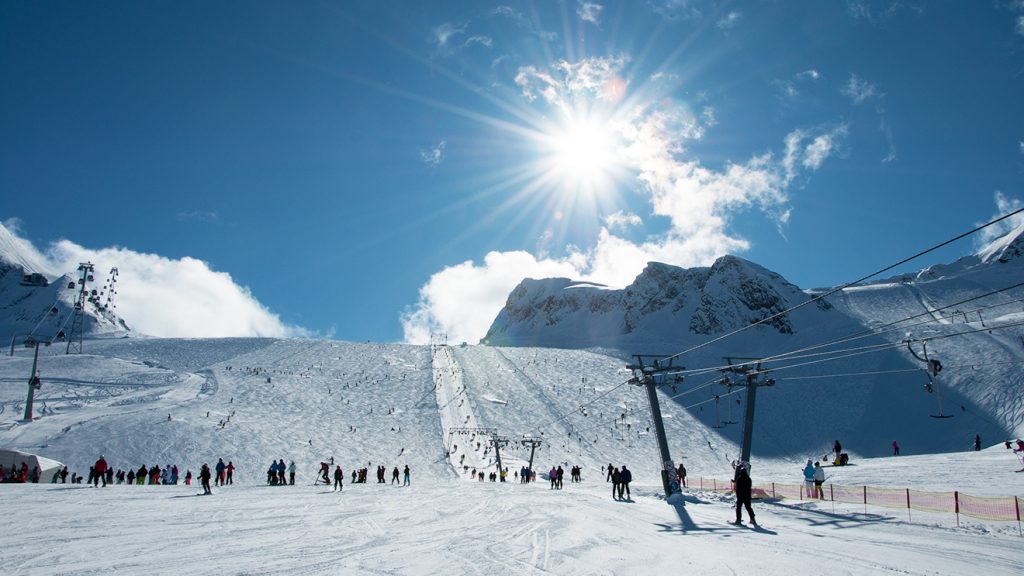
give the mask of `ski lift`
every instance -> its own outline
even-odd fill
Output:
[[[60,330],[55,337],[55,339],[60,341],[64,341],[66,337],[64,330]]]
[[[51,316],[53,316],[57,315],[59,311],[57,307],[52,307],[49,312]]]
[[[75,282],[69,282],[68,287],[68,289],[75,289],[76,287],[76,286]]]
[[[29,335],[24,341],[24,346],[27,348],[32,348],[36,346],[37,342],[33,336]]]

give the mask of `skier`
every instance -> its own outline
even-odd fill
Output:
[[[405,465],[403,472],[403,486],[410,486],[410,469],[408,465]]]
[[[745,463],[740,463],[736,469],[735,478],[736,510],[736,519],[735,524],[742,524],[742,507],[745,507],[751,524],[757,525],[751,505],[752,497],[752,482]]]
[[[899,444],[895,439],[892,443],[893,451],[893,455],[895,456],[899,456],[900,452]]]
[[[611,463],[609,463],[607,469],[607,473],[606,482],[608,482],[612,481],[613,468]]]
[[[212,494],[210,487],[211,472],[207,464],[205,462],[202,466],[199,474],[204,492],[204,495],[208,495]]]
[[[235,468],[230,460],[225,469],[226,475],[226,484],[233,484],[233,472]]]
[[[344,474],[342,470],[338,464],[334,472],[334,490],[342,491]]]
[[[392,482],[390,483],[394,484],[399,482],[399,470],[397,466],[395,466],[392,473]]]
[[[621,480],[621,476],[620,472],[617,468],[611,469],[612,471],[610,475],[613,486],[612,491],[613,499],[619,499],[619,485]]]
[[[219,458],[215,468],[216,472],[216,484],[223,487],[225,476],[225,472],[226,466],[223,462],[222,458]]]
[[[187,469],[185,477],[185,485],[189,486],[191,483],[192,475],[190,469]]]
[[[820,467],[820,462],[815,462],[814,467],[813,479],[815,488],[815,498],[822,500],[824,499],[822,486],[825,480],[825,476],[823,468]]]
[[[835,458],[834,463],[836,465],[840,465],[841,461],[841,455],[842,447],[839,441],[837,439],[834,444],[833,450],[835,454]]]
[[[625,493],[625,500],[631,500],[629,485],[632,479],[632,475],[625,465],[622,465],[620,473],[619,496],[623,500],[623,490]]]
[[[805,492],[809,498],[814,494],[814,489],[813,487],[815,471],[815,467],[811,459],[808,459],[805,467],[803,470]]]
[[[286,477],[285,475],[287,466],[285,464],[283,458],[277,463],[278,477],[278,485],[286,485]]]
[[[685,466],[681,462],[678,467],[677,473],[679,482],[681,487],[686,488],[686,476],[687,472]]]
[[[327,462],[321,462],[320,476],[317,481],[318,483],[321,478],[325,484],[330,484],[329,470],[329,466]]]
[[[288,468],[289,476],[289,485],[295,485],[295,480],[296,466],[294,462],[295,461],[291,461]]]
[[[980,451],[982,443],[981,444],[981,439],[979,434],[976,434],[974,441],[974,450],[976,451]]]
[[[94,470],[93,483],[95,488],[101,479],[103,483],[103,487],[106,487],[107,483],[106,478],[106,472],[108,468],[108,465],[102,454],[93,466]]]

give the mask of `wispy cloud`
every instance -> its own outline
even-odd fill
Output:
[[[182,211],[177,214],[177,220],[184,222],[215,223],[219,222],[220,218],[218,213],[214,211],[206,211],[195,209],[192,210]]]
[[[857,20],[875,24],[883,24],[888,22],[904,12],[910,12],[919,15],[924,14],[924,7],[928,5],[917,0],[847,0],[847,9],[851,17]]]
[[[637,175],[638,190],[644,194],[654,216],[668,223],[668,230],[636,243],[619,235],[624,228],[644,226],[638,215],[622,212],[607,215],[593,247],[566,246],[562,256],[516,252],[490,252],[482,262],[467,261],[437,271],[421,289],[419,301],[401,317],[407,342],[425,342],[431,331],[443,331],[456,340],[473,342],[482,337],[511,290],[525,277],[562,276],[622,287],[631,282],[649,260],[685,266],[706,265],[722,254],[747,250],[750,242],[728,230],[733,215],[749,209],[760,209],[782,230],[792,213],[787,201],[790,188],[802,183],[840,149],[848,131],[846,125],[791,131],[781,144],[780,151],[766,151],[743,161],[731,162],[720,168],[707,167],[687,150],[690,143],[702,138],[713,119],[713,113],[694,114],[688,107],[659,91],[624,100],[612,123],[621,142],[620,161]],[[607,86],[621,81],[628,58],[621,56],[613,58],[590,58],[573,63],[559,62],[548,68],[522,67],[515,78],[524,98],[535,105],[560,110],[606,102]]]
[[[740,12],[734,10],[729,12],[717,21],[716,26],[721,30],[729,30],[734,28],[739,22],[742,16]]]
[[[975,248],[979,249],[984,247],[994,240],[1008,233],[1024,223],[1024,214],[1019,214],[979,231],[975,239]],[[998,190],[994,195],[994,200],[996,207],[996,213],[988,220],[991,220],[1024,207],[1024,201],[1018,198],[1008,196]]]
[[[466,39],[467,40],[463,43],[463,47],[468,47],[472,45],[477,44],[490,48],[493,42],[492,37],[479,35],[477,36],[472,36]]]
[[[582,0],[578,0],[576,12],[579,18],[584,21],[589,22],[595,25],[600,25],[600,16],[604,7],[599,4]]]
[[[1024,15],[1022,15],[1017,17],[1016,23],[1015,30],[1017,34],[1024,35]]]
[[[540,26],[529,19],[516,9],[506,5],[499,5],[490,11],[491,15],[508,19],[512,21],[521,29],[528,33],[544,40],[552,41],[558,39],[558,34],[554,32],[543,30]]]
[[[153,254],[136,252],[124,247],[87,248],[69,240],[59,240],[44,250],[37,250],[29,240],[18,239],[27,251],[41,262],[39,271],[54,276],[72,273],[80,262],[92,262],[103,272],[113,267],[119,268],[117,311],[135,331],[148,335],[170,337],[231,337],[235,336],[308,337],[311,333],[303,328],[287,325],[274,313],[258,301],[247,287],[240,285],[227,273],[215,271],[208,263],[189,257],[173,259]]]
[[[437,166],[445,159],[445,149],[447,145],[446,140],[441,140],[441,141],[429,148],[420,150],[421,161],[431,166]]]
[[[611,231],[621,231],[631,227],[641,226],[644,223],[641,217],[633,213],[620,210],[616,212],[608,215],[604,219],[604,223],[606,228]]]
[[[850,78],[841,90],[841,93],[849,98],[856,104],[861,104],[869,100],[883,96],[875,85],[867,81],[855,74],[851,74]]]
[[[809,69],[796,74],[796,77],[798,80],[802,80],[815,82],[819,80],[822,76],[820,72],[814,69]]]
[[[648,4],[654,12],[665,18],[672,20],[681,19],[694,19],[699,18],[702,14],[693,0],[648,0]]]
[[[467,27],[467,23],[446,22],[436,27],[432,31],[432,40],[440,47],[446,47],[456,37],[464,34]]]

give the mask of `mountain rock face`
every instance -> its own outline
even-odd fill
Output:
[[[662,339],[675,340],[689,336],[715,336],[770,318],[759,330],[768,330],[780,334],[791,334],[797,329],[790,315],[774,316],[787,309],[806,302],[810,297],[776,273],[738,257],[725,255],[711,266],[687,269],[651,261],[631,285],[621,290],[613,290],[596,284],[576,282],[563,278],[538,280],[526,279],[513,290],[482,343],[495,345],[541,345],[571,347],[609,346],[623,340],[649,341]],[[829,305],[823,302],[810,307],[818,313],[827,313]]]

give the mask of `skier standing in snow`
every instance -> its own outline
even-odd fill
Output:
[[[233,472],[235,468],[230,460],[225,468],[226,476],[226,480],[225,478],[227,484],[233,484]]]
[[[202,466],[199,474],[204,492],[204,495],[208,495],[212,494],[210,487],[211,472],[207,464],[205,462]]]
[[[403,486],[410,486],[410,469],[408,465],[405,465],[403,472]]]
[[[289,476],[289,485],[295,485],[295,480],[296,466],[294,462],[295,461],[291,461],[288,468]]]
[[[625,492],[625,500],[631,500],[629,485],[632,479],[631,471],[624,465],[622,465],[620,473],[619,496],[623,500],[623,492]]]
[[[842,447],[839,441],[837,439],[834,444],[833,450],[835,454],[834,464],[838,466],[841,462],[841,455]]]
[[[106,472],[108,468],[108,465],[102,454],[94,466],[94,472],[93,483],[95,488],[101,479],[103,483],[103,487],[106,487],[107,483],[106,478]]]
[[[334,474],[334,490],[342,491],[344,474],[342,470],[339,465],[337,465]]]
[[[820,462],[815,462],[813,478],[815,489],[815,498],[822,500],[824,499],[822,486],[825,480],[825,476],[824,469],[820,467]]]
[[[686,487],[686,478],[687,472],[685,466],[681,462],[678,467],[677,472],[678,479],[680,486],[684,488]]]
[[[756,525],[755,515],[752,510],[751,504],[752,500],[752,482],[745,463],[740,463],[736,469],[735,478],[736,510],[736,524],[742,524],[742,508],[745,507],[751,524]]]
[[[893,450],[893,455],[895,456],[899,456],[900,452],[899,444],[895,439],[892,444]]]
[[[225,477],[225,472],[226,466],[223,462],[222,458],[219,458],[215,468],[216,470],[216,479],[215,483],[220,486],[223,486]]]
[[[976,434],[974,441],[974,450],[976,451],[980,451],[981,449],[982,444],[981,439],[979,434]]]
[[[814,482],[815,468],[812,460],[808,459],[805,468],[803,469],[803,473],[805,489],[805,492],[809,498],[814,492],[813,484]]]
[[[397,466],[395,466],[392,473],[392,482],[390,483],[394,484],[399,482],[399,470]]]
[[[612,491],[613,499],[619,499],[619,487],[621,479],[620,471],[616,468],[610,468],[612,471],[610,475],[612,484],[613,484]]]

